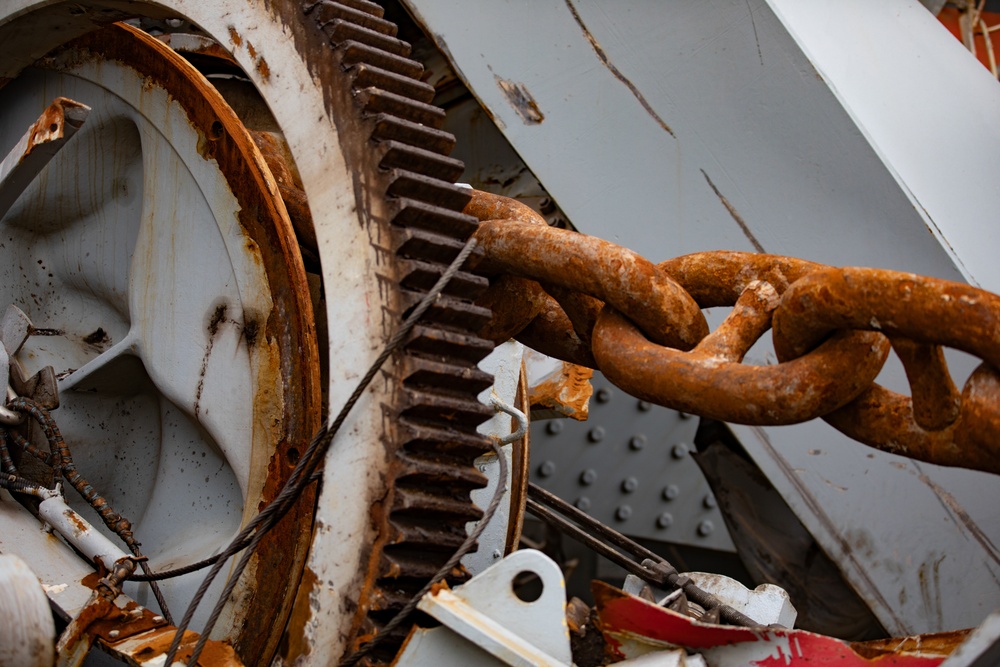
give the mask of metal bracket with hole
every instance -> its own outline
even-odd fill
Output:
[[[415,628],[408,639],[404,651],[396,663],[400,667],[434,664],[438,667],[456,667],[473,664],[480,665],[542,666],[551,667],[572,664],[569,631],[566,620],[564,580],[558,566],[543,553],[533,550],[521,550],[510,555],[495,565],[454,590],[442,587],[424,597],[417,607],[442,623],[443,627],[429,629]],[[519,597],[513,586],[515,578],[525,572],[533,574],[541,585],[541,595],[529,601]]]

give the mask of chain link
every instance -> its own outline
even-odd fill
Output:
[[[492,284],[480,303],[491,307],[495,314],[485,333],[497,341],[512,337],[548,355],[601,370],[610,381],[632,395],[673,409],[735,423],[754,425],[794,424],[821,417],[848,436],[873,447],[928,462],[1000,473],[1000,296],[964,284],[900,272],[863,268],[836,268],[783,256],[725,251],[695,253],[655,265],[634,252],[607,241],[545,225],[542,218],[515,200],[477,191],[465,212],[481,220],[476,236],[485,253],[484,268]],[[874,382],[892,347],[903,362],[913,398],[890,392]],[[984,361],[959,392],[951,380],[941,346],[962,350]],[[778,364],[755,366],[741,363],[748,350],[771,328]],[[730,314],[715,331],[709,332],[701,308],[732,307]]]

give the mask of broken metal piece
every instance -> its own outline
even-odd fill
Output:
[[[57,97],[34,123],[0,163],[0,218],[2,218],[31,182],[74,134],[80,129],[90,112],[90,107],[63,97]]]

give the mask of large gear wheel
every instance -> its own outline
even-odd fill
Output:
[[[323,311],[329,335],[319,342],[326,360],[325,401],[338,410],[388,337],[455,256],[477,223],[461,212],[468,199],[466,191],[451,184],[462,172],[462,163],[447,157],[455,139],[439,129],[445,113],[430,104],[434,89],[420,81],[422,65],[407,58],[409,50],[378,5],[364,0],[265,3],[224,0],[174,0],[168,3],[103,0],[11,0],[0,15],[0,79],[13,104],[23,104],[37,68],[84,51],[97,52],[150,80],[143,68],[156,67],[149,37],[131,35],[146,46],[133,51],[106,36],[127,32],[96,33],[113,22],[140,17],[190,21],[227,51],[259,93],[279,128],[308,202],[322,274]],[[374,634],[443,564],[466,535],[466,523],[481,516],[468,494],[486,483],[471,462],[490,448],[475,428],[492,413],[475,398],[492,380],[475,366],[493,347],[475,334],[491,315],[472,303],[487,281],[473,273],[459,272],[358,404],[327,458],[315,514],[302,510],[263,548],[253,576],[231,608],[221,635],[230,640],[247,664],[268,664],[276,657],[287,663],[332,664]],[[271,417],[277,455],[248,464],[267,500],[307,443],[317,406],[308,377],[318,366],[309,350],[312,321],[286,322],[285,303],[296,303],[294,319],[304,320],[309,309],[302,267],[294,248],[275,249],[293,280],[269,281],[274,310],[259,323],[260,335],[276,335],[272,328],[295,328],[300,337],[283,337],[281,416]],[[200,138],[198,159],[221,164],[240,141],[238,127],[226,125],[224,103],[191,122]],[[282,210],[273,220],[256,215],[241,201],[232,212],[241,224],[261,227],[259,241],[281,244],[289,231]],[[218,303],[199,300],[191,321],[219,325]],[[258,510],[257,493],[243,494],[242,521]],[[387,641],[373,659],[390,660],[403,636]],[[54,417],[84,423],[86,414],[70,418],[71,400]],[[258,153],[243,158],[262,174],[268,171]],[[209,269],[204,258],[186,267],[194,274]],[[174,403],[195,406],[182,390]],[[278,187],[256,188],[277,198]],[[183,327],[170,333],[181,340],[188,332]],[[233,317],[245,335],[248,321]],[[142,535],[143,521],[136,516],[136,533]],[[204,352],[204,340],[194,347],[195,355]],[[16,262],[8,248],[4,263]],[[195,422],[205,415],[199,403]]]

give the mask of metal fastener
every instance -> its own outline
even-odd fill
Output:
[[[579,478],[580,484],[585,485],[592,485],[597,478],[597,474],[596,470],[592,469],[586,469],[581,473]]]
[[[109,638],[113,638],[112,639],[116,638],[120,635],[120,631],[118,630],[110,630],[108,633]]]
[[[714,530],[714,525],[712,521],[708,520],[703,520],[698,524],[697,531],[698,535],[702,537],[706,537],[711,534]]]
[[[663,529],[669,528],[673,524],[673,519],[672,514],[668,512],[664,512],[659,515],[656,520],[656,524],[658,528]]]
[[[683,443],[678,443],[673,446],[671,453],[674,459],[682,459],[687,455],[689,450],[687,445]]]
[[[555,472],[556,468],[555,462],[549,460],[544,462],[539,466],[538,470],[538,474],[542,477],[549,477]]]
[[[621,490],[625,493],[631,493],[635,491],[639,486],[639,482],[637,478],[633,476],[631,476],[622,481],[621,486]]]
[[[631,507],[628,505],[620,505],[616,510],[615,514],[615,518],[620,521],[625,521],[631,517],[632,511]]]
[[[668,501],[672,500],[676,498],[680,495],[680,490],[678,486],[674,484],[670,484],[663,489],[662,494],[663,499]]]
[[[604,439],[605,433],[605,428],[598,426],[591,429],[588,433],[588,440],[595,443],[600,441]]]
[[[553,420],[548,422],[546,426],[546,432],[550,435],[556,435],[560,433],[563,429],[563,425],[561,421]]]
[[[610,401],[613,395],[612,390],[605,388],[600,388],[595,393],[595,398],[597,402],[602,403],[606,403]]]
[[[648,411],[652,409],[652,405],[649,401],[640,400],[638,403],[638,409],[644,412]]]
[[[574,506],[581,511],[588,511],[591,505],[591,501],[585,496],[581,496],[574,501]]]
[[[629,439],[629,446],[631,450],[638,451],[643,449],[647,441],[646,436],[642,434],[638,434]]]
[[[713,494],[709,493],[704,496],[703,502],[703,506],[708,509],[713,509],[717,507],[717,501]]]
[[[497,549],[493,551],[492,555],[493,559],[498,559],[502,557],[502,552],[498,549]]]

